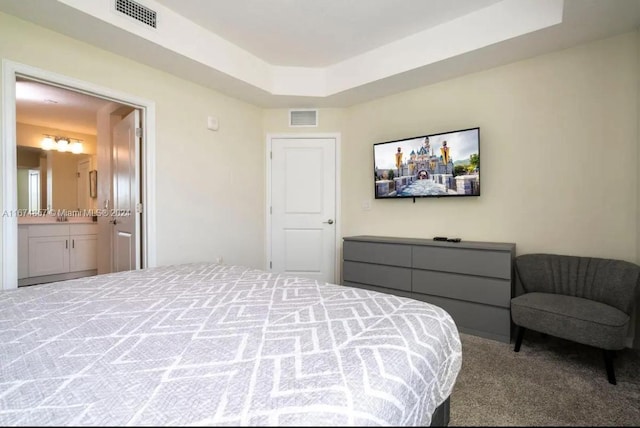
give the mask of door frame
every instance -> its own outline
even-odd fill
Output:
[[[266,226],[265,241],[265,252],[266,256],[265,265],[265,270],[271,271],[270,262],[272,259],[272,230],[271,211],[272,197],[271,176],[272,172],[271,161],[271,155],[274,139],[333,139],[335,142],[335,172],[336,176],[335,187],[335,211],[334,244],[334,276],[333,283],[338,284],[341,270],[340,266],[341,230],[341,133],[275,133],[273,134],[267,134],[266,143],[266,154],[265,158],[266,166],[266,180],[265,178],[266,189],[265,222]]]
[[[155,102],[88,82],[42,69],[2,58],[2,128],[0,157],[3,173],[1,177],[2,199],[2,213],[17,213],[17,186],[16,177],[17,169],[16,128],[16,97],[15,90],[16,76],[24,77],[52,85],[123,104],[140,109],[143,132],[140,170],[143,211],[142,215],[143,231],[141,263],[146,267],[155,267],[157,262],[156,243],[156,209],[155,169],[156,113]],[[8,290],[17,288],[18,264],[17,256],[18,224],[16,215],[6,216],[2,215],[2,247],[0,263],[2,283],[0,289]]]

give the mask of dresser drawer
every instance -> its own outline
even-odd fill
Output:
[[[402,290],[411,292],[411,269],[399,267],[380,265],[349,261],[344,261],[343,266],[343,278],[345,282],[355,282],[361,284],[379,286],[391,289]]]
[[[389,289],[389,288],[375,286],[371,285],[355,283],[354,282],[344,281],[343,285],[367,290],[379,292],[396,296],[405,297],[411,298],[411,293],[407,291]]]
[[[511,327],[510,309],[484,305],[483,304],[427,295],[417,294],[413,293],[412,297],[417,300],[425,301],[440,307],[449,313],[454,320],[459,330],[463,332],[509,343]]]
[[[509,279],[511,278],[511,253],[503,251],[497,251],[479,250],[460,248],[451,248],[420,246],[414,246],[412,257],[412,266],[415,268],[458,273]]]
[[[412,292],[417,293],[425,294],[481,303],[509,308],[511,297],[511,281],[507,279],[490,278],[433,271],[418,270],[414,269],[412,272]]]
[[[411,246],[407,245],[348,241],[344,241],[343,248],[343,260],[366,262],[376,264],[381,264],[404,267],[411,267]]]

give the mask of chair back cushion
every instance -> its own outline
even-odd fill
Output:
[[[526,293],[537,292],[559,294],[589,299],[610,305],[628,314],[631,312],[640,279],[640,267],[632,263],[620,260],[551,254],[525,254],[517,257],[515,261],[517,277]]]

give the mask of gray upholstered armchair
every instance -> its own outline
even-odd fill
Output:
[[[514,352],[519,352],[525,330],[529,329],[603,349],[609,383],[616,384],[613,362],[613,351],[624,348],[631,314],[640,278],[640,267],[632,263],[619,260],[547,254],[526,254],[516,257],[515,263],[517,279],[525,292],[511,300],[511,317],[518,328]]]

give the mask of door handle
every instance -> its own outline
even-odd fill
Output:
[[[330,225],[334,223],[335,222],[331,219],[330,219],[327,221],[322,223],[329,224],[330,224]]]

